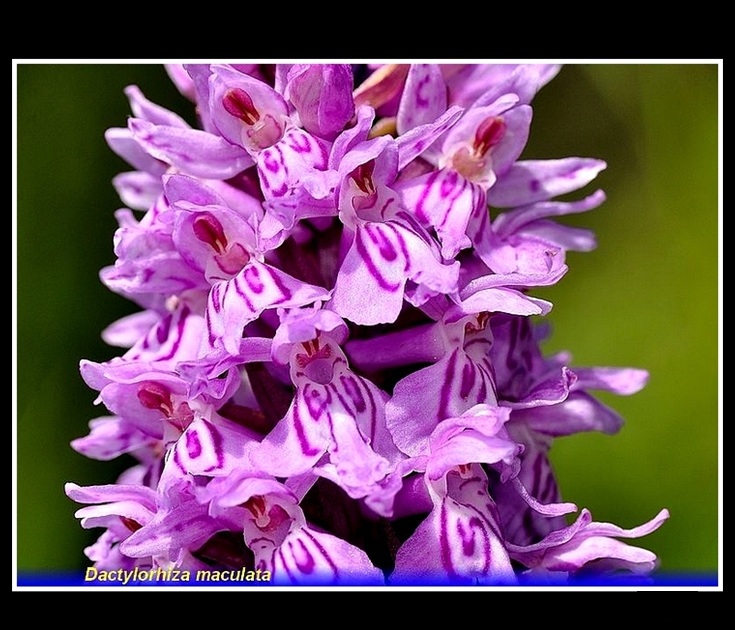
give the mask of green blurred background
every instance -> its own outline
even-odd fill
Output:
[[[631,365],[651,371],[650,385],[642,392],[629,398],[600,396],[622,414],[627,423],[616,437],[588,433],[558,440],[551,451],[565,499],[590,508],[595,519],[632,528],[667,506],[672,517],[661,529],[637,543],[660,555],[662,571],[693,575],[718,571],[718,64],[620,64],[570,64],[535,98],[531,138],[524,158],[550,158],[576,155],[603,158],[609,165],[596,182],[608,194],[608,201],[595,211],[567,221],[596,231],[600,246],[593,253],[568,255],[569,272],[559,285],[536,293],[555,302],[549,319],[554,329],[546,350],[571,350],[576,365]],[[100,331],[117,318],[138,309],[106,289],[98,280],[98,269],[113,262],[114,211],[122,205],[111,185],[112,176],[130,168],[109,150],[102,135],[108,127],[123,126],[130,111],[122,88],[136,83],[149,98],[191,118],[189,103],[174,89],[161,65],[41,64],[21,63],[17,67],[17,450],[17,569],[50,572],[83,569],[88,563],[82,551],[99,533],[83,531],[72,514],[78,506],[64,496],[63,483],[96,484],[113,482],[121,464],[89,461],[69,448],[70,441],[87,433],[87,421],[105,413],[77,373],[79,359],[106,360],[119,353],[100,341]]]

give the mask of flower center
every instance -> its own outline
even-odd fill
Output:
[[[202,212],[196,218],[193,223],[193,232],[197,239],[206,244],[215,252],[214,259],[220,270],[229,275],[233,275],[240,271],[249,261],[251,255],[238,243],[229,243],[222,225],[219,220],[210,213]]]
[[[194,413],[186,402],[176,404],[169,389],[163,385],[153,382],[149,382],[141,385],[138,390],[137,395],[138,399],[142,406],[148,409],[156,410],[160,411],[171,425],[183,432],[189,425],[193,419]]]
[[[173,413],[173,404],[170,391],[164,386],[157,383],[146,383],[139,388],[137,395],[140,402],[145,408],[157,410],[161,411],[166,417],[170,417]]]
[[[288,513],[280,505],[276,505],[269,506],[264,496],[260,495],[255,495],[241,505],[253,515],[255,524],[261,531],[268,532],[272,532],[277,529],[280,525],[289,519]]]
[[[334,373],[334,361],[332,358],[333,352],[330,344],[320,347],[320,339],[318,337],[310,341],[300,344],[307,354],[300,353],[296,355],[296,361],[298,366],[304,370],[304,374],[312,381],[322,385],[326,385],[332,381]]]
[[[466,322],[464,328],[465,336],[463,344],[463,348],[465,352],[473,361],[480,362],[486,361],[492,345],[492,336],[491,331],[487,330],[491,315],[487,312],[482,312],[475,315],[470,321]]]
[[[247,500],[243,505],[255,518],[257,523],[265,517],[267,517],[266,504],[265,498],[260,495],[256,495]]]
[[[489,117],[481,122],[475,132],[472,142],[457,149],[452,156],[451,161],[452,167],[465,178],[476,183],[490,185],[494,182],[495,178],[492,168],[491,149],[499,143],[505,135],[506,125],[503,119],[498,117]]]
[[[486,312],[481,312],[475,316],[474,321],[470,321],[465,324],[465,334],[470,334],[484,331],[487,327],[490,317],[490,313]]]
[[[475,154],[478,158],[482,157],[494,146],[498,144],[505,134],[506,125],[502,118],[496,117],[489,117],[482,122],[478,127],[475,133],[473,144],[473,149]]]
[[[228,243],[224,230],[221,224],[215,217],[208,213],[202,213],[194,220],[193,227],[194,234],[197,238],[211,247],[216,253],[221,254],[225,253]]]
[[[349,174],[351,181],[352,179],[354,195],[352,199],[352,206],[356,210],[371,208],[375,205],[377,198],[377,194],[373,176],[375,165],[375,161],[372,160],[360,165]]]
[[[120,516],[120,519],[124,526],[132,532],[134,532],[142,528],[142,525],[136,521],[128,517]]]
[[[233,116],[240,119],[247,125],[252,126],[256,124],[260,119],[260,115],[253,102],[249,94],[240,88],[234,88],[228,90],[225,94],[222,101],[226,111]]]
[[[350,176],[361,191],[367,195],[375,193],[375,188],[372,177],[374,171],[375,163],[373,159],[368,162],[360,165],[351,172]]]
[[[242,140],[247,149],[261,150],[271,146],[280,140],[284,130],[282,125],[270,113],[258,111],[250,95],[244,90],[240,88],[231,88],[223,95],[222,104],[227,113],[242,121],[246,128],[243,132]]]

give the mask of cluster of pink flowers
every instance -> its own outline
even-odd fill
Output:
[[[617,432],[622,419],[588,392],[597,389],[626,395],[639,391],[648,377],[642,369],[570,367],[568,354],[545,357],[538,346],[543,334],[531,317],[548,314],[552,304],[532,295],[534,287],[554,285],[566,273],[565,252],[593,249],[593,234],[555,222],[555,217],[592,210],[605,200],[600,189],[570,202],[555,199],[587,186],[606,165],[597,159],[520,160],[531,126],[533,96],[560,71],[556,65],[477,65],[221,64],[167,66],[172,81],[193,103],[200,128],[147,99],[136,86],[126,89],[133,115],[125,128],[108,129],[107,142],[134,168],[113,180],[123,202],[114,243],[116,263],[100,272],[105,285],[141,306],[141,312],[116,322],[103,333],[106,341],[127,351],[103,364],[83,360],[80,373],[109,413],[90,422],[90,434],[72,442],[77,452],[101,460],[131,455],[136,463],[113,484],[85,487],[67,483],[67,496],[86,505],[77,512],[83,527],[104,529],[98,541],[85,551],[97,569],[258,570],[282,584],[508,584],[574,580],[586,575],[650,572],[657,565],[654,553],[619,541],[653,532],[669,516],[665,509],[645,525],[629,530],[597,521],[573,504],[562,502],[548,454],[553,438],[583,431]]]

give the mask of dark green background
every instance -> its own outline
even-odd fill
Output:
[[[660,555],[663,571],[693,574],[718,570],[718,64],[570,64],[535,98],[531,139],[524,158],[547,158],[577,155],[606,159],[609,168],[597,178],[609,201],[595,211],[567,221],[596,230],[600,247],[590,254],[569,254],[570,271],[558,286],[535,293],[555,302],[549,318],[555,330],[546,349],[572,351],[576,365],[630,365],[650,370],[649,387],[631,398],[603,397],[625,417],[626,425],[618,436],[587,434],[557,440],[552,452],[564,498],[590,508],[595,519],[632,528],[667,506],[672,517],[661,529],[638,543]],[[106,360],[119,353],[99,340],[100,331],[118,317],[138,309],[104,288],[97,275],[100,268],[113,262],[114,211],[121,205],[110,183],[114,174],[130,168],[107,148],[102,134],[110,126],[124,126],[130,110],[122,88],[137,83],[148,97],[190,118],[190,108],[158,65],[22,64],[17,65],[17,359],[17,568],[45,572],[80,569],[88,564],[82,549],[98,535],[82,530],[73,515],[77,506],[63,495],[63,483],[96,484],[113,482],[120,464],[88,461],[69,447],[70,440],[86,434],[88,420],[106,412],[91,405],[95,395],[78,376],[79,359]]]

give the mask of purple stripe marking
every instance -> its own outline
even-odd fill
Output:
[[[485,514],[473,505],[465,504],[465,507],[475,512],[479,518],[493,535],[501,541],[503,538],[500,529],[497,523],[495,522],[494,517],[489,519]],[[478,482],[486,487],[484,491],[478,491],[478,496],[483,496],[491,502],[484,505],[488,512],[488,513],[492,514],[495,504],[489,496],[487,492],[487,478],[483,479],[479,477],[475,477],[468,481]]]
[[[328,388],[324,388],[324,392],[320,392],[316,387],[306,384],[303,389],[303,397],[309,413],[314,421],[319,422],[321,416],[328,415],[329,404],[331,401],[331,396],[329,396]],[[324,394],[324,401],[320,398]]]
[[[185,327],[186,317],[190,310],[185,306],[178,315],[176,329],[176,333],[170,351],[166,354],[157,357],[157,360],[169,360],[176,354],[181,345]],[[171,328],[167,325],[167,329]]]
[[[487,237],[488,225],[490,218],[489,208],[486,201],[486,192],[478,187],[475,187],[474,192],[476,198],[473,202],[472,216],[479,217],[479,222],[475,227],[474,233],[471,235],[474,242],[480,241],[484,242]]]
[[[264,284],[260,277],[260,273],[259,268],[253,265],[248,265],[243,270],[242,276],[248,287],[254,294],[259,294],[263,293],[265,285]]]
[[[206,324],[208,342],[211,347],[214,347],[217,337],[213,331],[212,326],[209,308],[205,313],[205,326]]]
[[[364,403],[359,413],[349,405],[345,399],[340,393],[339,389],[334,385],[330,385],[327,389],[333,390],[336,397],[354,421],[354,428],[360,436],[363,441],[367,443],[367,439],[361,425],[364,424],[361,420],[364,415],[365,408]],[[330,414],[330,429],[333,442],[338,445],[334,431],[333,422]],[[374,430],[371,426],[371,440]],[[374,417],[374,410],[372,410],[372,417]]]
[[[391,196],[385,202],[380,209],[379,213],[381,218],[384,220],[386,219],[386,215],[391,207],[396,204],[396,198]]]
[[[403,236],[396,226],[391,223],[385,225],[393,230],[396,237],[405,261],[404,268],[404,273],[408,273],[411,266],[410,263],[410,256],[409,251],[407,245]]]
[[[462,366],[462,374],[459,394],[463,401],[467,401],[468,398],[475,384],[477,378],[476,369],[473,363],[469,360]]]
[[[276,553],[281,560],[282,566],[292,582],[295,582],[295,576],[289,568],[289,564],[286,560],[284,552],[282,548],[283,547],[279,547],[277,551],[278,552],[274,552],[273,557],[275,558]],[[275,560],[273,560],[274,564],[275,566]]]
[[[426,181],[426,184],[416,205],[416,217],[425,223],[430,223],[429,218],[431,216],[431,212],[426,210],[425,205],[424,205],[429,197],[439,176],[442,171],[434,171]]]
[[[263,151],[263,164],[266,169],[272,173],[278,173],[283,168],[284,172],[288,172],[283,158],[283,153],[277,145],[275,145]]]
[[[317,548],[323,557],[327,562],[332,570],[335,578],[339,576],[339,571],[337,566],[332,560],[329,556],[327,552],[314,536],[312,536],[306,529],[302,529],[302,534],[310,539]]]
[[[297,568],[302,574],[310,574],[314,571],[315,563],[313,556],[302,540],[298,539],[297,542],[303,552],[306,556],[306,560],[300,562],[293,550],[294,546],[289,540],[288,546]]]
[[[430,238],[424,227],[409,213],[405,211],[400,211],[396,213],[396,219],[400,221],[400,223],[411,229],[417,236]]]
[[[441,504],[440,513],[440,556],[442,565],[447,573],[448,577],[452,577],[456,576],[451,556],[451,547],[448,538],[448,529],[447,498],[445,497]]]
[[[156,338],[159,344],[163,344],[168,337],[169,332],[173,317],[173,314],[169,314],[161,320],[156,330]]]
[[[490,537],[483,521],[484,520],[476,516],[469,519],[468,525],[471,541],[463,536],[464,532],[461,529],[461,522],[458,521],[458,532],[462,539],[462,548],[465,556],[473,556],[475,553],[475,546],[476,542],[475,535],[479,532],[481,539],[481,552],[484,558],[483,573],[485,576],[489,572],[491,565],[491,552]],[[470,508],[473,506],[465,506]]]
[[[442,199],[447,199],[454,193],[457,187],[458,183],[464,183],[464,178],[460,178],[459,174],[456,171],[451,170],[447,171],[444,171],[444,176],[440,183],[439,190],[439,194]],[[460,185],[460,190],[464,188],[464,185]],[[454,197],[456,200],[456,193]]]
[[[374,396],[370,388],[364,382],[360,381],[367,395],[368,402],[368,406],[370,410],[370,437],[371,443],[374,443],[377,430],[378,410]]]
[[[300,133],[289,133],[284,140],[287,147],[288,145],[295,153],[311,153],[313,148],[310,138],[306,134]]]
[[[481,525],[479,521],[476,517],[471,517],[467,523],[466,527],[462,520],[458,518],[456,524],[456,530],[457,534],[461,540],[461,547],[463,555],[470,557],[475,554],[475,530]]]
[[[329,427],[331,443],[338,446],[338,442],[336,438],[334,427],[333,415],[330,411],[333,407],[332,403],[334,399],[333,392],[344,408],[349,412],[344,400],[340,397],[336,387],[333,383],[323,387],[324,391],[327,422]]]
[[[378,252],[383,259],[389,262],[395,261],[397,257],[397,252],[395,248],[388,239],[384,233],[373,224],[369,224],[365,226],[365,231],[372,241],[377,247]]]
[[[357,383],[357,379],[353,376],[342,375],[339,379],[343,389],[349,397],[353,403],[356,413],[361,414],[365,412],[366,408],[366,402],[361,392]]]
[[[282,296],[273,302],[274,305],[282,303],[293,298],[293,293],[288,288],[282,280],[279,273],[266,265],[262,266],[268,273],[273,283]]]
[[[288,191],[288,187],[289,169],[280,146],[276,144],[262,152],[263,157],[262,162],[264,169],[259,167],[263,186],[269,192],[271,197],[277,197],[284,196]],[[267,171],[273,174],[281,174],[281,185],[276,189],[273,179],[269,178]]]
[[[174,461],[174,462],[179,468],[182,472],[186,473],[188,472],[182,462],[179,454],[179,450],[175,448],[173,457]],[[163,462],[163,458],[161,461]]]
[[[486,402],[488,400],[488,396],[487,385],[494,396],[494,402],[496,402],[498,398],[495,380],[494,369],[489,360],[485,359],[480,363],[475,363],[476,367],[480,370],[483,386],[478,399],[478,403]]]
[[[202,447],[201,442],[198,435],[196,431],[186,432],[186,447],[188,455],[191,459],[195,459],[202,455]]]
[[[415,210],[417,218],[424,222],[429,222],[430,214],[425,209],[424,205],[441,171],[435,171],[429,177],[416,205]]]
[[[355,239],[355,244],[357,251],[371,275],[376,281],[381,288],[392,293],[398,291],[403,284],[402,280],[394,284],[389,282],[384,278],[379,269],[374,263],[368,249],[363,241],[363,235],[369,226],[358,227]],[[372,235],[368,232],[368,236],[372,239]]]
[[[312,165],[316,170],[325,170],[327,163],[327,155],[322,145],[307,134],[303,132],[299,133],[294,132],[287,135],[285,139],[287,145],[291,147],[295,153],[309,154],[313,156]]]
[[[241,282],[246,282],[244,275],[251,266],[252,265],[246,265],[236,277],[226,283],[225,292],[229,291],[231,286],[234,287],[235,292],[245,304],[250,312],[248,316],[248,321],[250,321],[258,312],[253,301],[250,298],[249,292],[241,286]]]
[[[438,223],[437,228],[442,227],[446,225],[455,206],[463,196],[468,186],[471,186],[470,182],[457,176],[458,182],[453,182],[451,190],[447,181],[443,182],[440,193],[446,204],[441,220]],[[473,210],[473,201],[471,195],[470,206],[470,210],[467,214],[467,221]],[[460,208],[464,209],[462,205],[459,205]]]
[[[438,410],[437,423],[451,416],[448,410],[451,395],[452,385],[455,378],[455,373],[459,350],[454,350],[447,361],[447,365],[445,369],[445,377],[440,390],[440,404]]]
[[[224,464],[224,458],[223,439],[221,434],[217,428],[212,424],[204,420],[203,423],[209,432],[211,438],[211,442],[216,458],[217,463],[206,470],[209,471],[216,470],[222,468]]]
[[[294,404],[293,413],[294,427],[300,447],[305,456],[311,457],[317,455],[321,452],[320,449],[313,447],[308,440],[299,409],[300,407],[298,398]]]
[[[480,379],[480,388],[476,399],[478,403],[483,403],[487,401],[487,395],[488,395],[486,383],[484,378],[482,378],[482,372],[480,371],[481,378]]]
[[[212,288],[210,294],[210,301],[216,314],[220,314],[222,309],[222,301],[220,295],[222,291],[224,283],[216,283]]]

